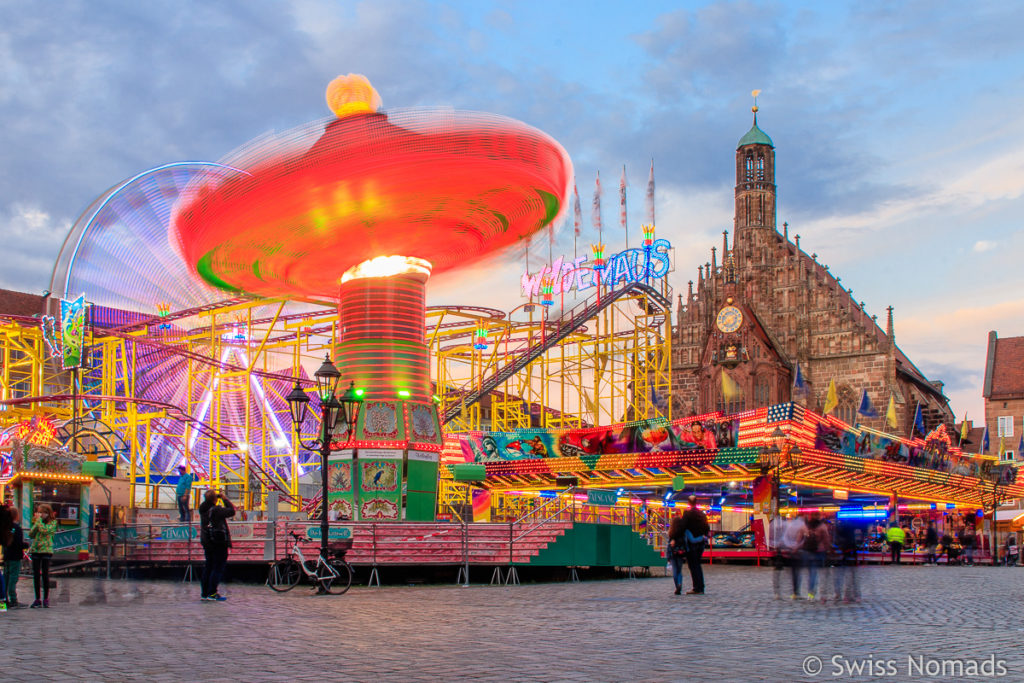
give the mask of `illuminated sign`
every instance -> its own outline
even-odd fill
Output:
[[[61,339],[63,354],[63,364],[64,370],[81,367],[85,333],[87,304],[83,294],[73,300],[61,299]]]
[[[612,289],[635,282],[649,282],[666,276],[672,267],[669,252],[671,245],[667,239],[655,239],[649,247],[627,249],[604,258],[604,268],[595,268],[595,263],[588,261],[588,256],[581,256],[574,259],[560,257],[537,273],[524,272],[521,278],[521,295],[531,297],[539,294],[547,279],[553,282],[553,291],[547,294],[559,294],[573,291],[581,292],[599,285]]]

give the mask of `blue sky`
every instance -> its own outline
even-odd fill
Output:
[[[989,328],[1005,336],[1024,334],[1024,43],[1019,37],[1024,5],[1004,2],[804,3],[702,2],[235,2],[0,2],[0,232],[8,246],[0,255],[0,286],[32,291],[46,289],[54,256],[69,226],[92,199],[122,179],[168,160],[217,159],[269,129],[286,129],[326,115],[322,89],[337,73],[363,72],[375,83],[387,107],[443,105],[501,113],[533,124],[559,139],[573,157],[584,208],[599,169],[605,184],[605,224],[615,224],[617,180],[624,163],[630,179],[630,224],[642,219],[643,187],[651,157],[655,159],[658,187],[658,230],[677,246],[676,290],[682,290],[732,221],[733,151],[750,123],[750,89],[762,88],[760,123],[776,143],[780,217],[881,319],[888,304],[896,307],[897,340],[930,377],[946,381],[956,413],[980,417],[985,341]],[[466,278],[501,284],[483,288],[441,283],[430,292],[433,302],[511,304],[522,258],[502,270],[476,271]],[[571,230],[561,231],[559,248],[571,251]]]

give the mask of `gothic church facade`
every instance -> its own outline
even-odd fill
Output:
[[[785,222],[780,233],[776,224],[775,148],[771,139],[758,126],[755,106],[753,127],[740,139],[736,152],[735,214],[731,245],[728,231],[724,232],[720,251],[712,247],[709,261],[698,268],[697,278],[679,298],[673,342],[673,415],[682,416],[717,411],[734,412],[793,400],[821,412],[831,379],[836,382],[839,404],[832,413],[848,423],[859,423],[908,435],[920,402],[927,430],[945,422],[951,428],[954,419],[940,382],[929,381],[895,344],[893,309],[889,307],[884,329],[825,266],[801,248],[799,234],[791,239]],[[879,417],[870,419],[856,413],[865,389]],[[895,429],[885,427],[885,415],[891,395],[895,398],[898,424]],[[794,388],[798,365],[805,387]]]

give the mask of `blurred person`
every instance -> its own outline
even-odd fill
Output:
[[[926,563],[935,566],[937,561],[936,553],[938,542],[938,536],[934,522],[929,521],[924,542],[926,559]]]
[[[53,551],[53,538],[57,529],[57,521],[52,508],[46,504],[40,504],[37,508],[29,532],[29,536],[32,540],[29,551],[32,562],[33,580],[35,599],[30,608],[49,608],[49,572]]]
[[[781,599],[781,581],[784,570],[788,564],[786,550],[782,543],[783,536],[787,522],[780,515],[776,515],[771,521],[769,526],[770,534],[770,546],[772,553],[772,577],[773,595],[776,600]]]
[[[190,522],[191,518],[190,503],[193,480],[193,475],[189,473],[184,465],[181,465],[177,468],[179,476],[175,492],[179,514],[179,521],[185,523]]]
[[[803,556],[802,547],[807,530],[806,523],[801,515],[797,515],[785,524],[780,542],[782,547],[783,554],[791,571],[792,589],[791,598],[795,600],[800,596],[801,573],[803,562]]]
[[[942,555],[945,554],[947,561],[947,566],[951,564],[954,558],[950,553],[953,543],[953,539],[949,532],[945,531],[940,538],[939,546],[937,548],[937,559],[941,559]]]
[[[897,523],[893,522],[888,530],[886,534],[886,539],[889,545],[891,560],[891,564],[897,565],[901,564],[901,553],[906,539],[906,535],[904,531]]]
[[[686,557],[685,528],[682,515],[676,514],[671,521],[669,535],[667,554],[673,570],[673,579],[675,587],[674,594],[680,596],[682,585],[682,570]]]
[[[857,602],[861,599],[856,570],[858,545],[856,528],[847,521],[841,521],[836,525],[835,538],[838,554],[834,583],[835,601]]]
[[[686,594],[704,594],[705,588],[702,566],[702,557],[710,530],[706,516],[697,506],[697,499],[695,495],[691,495],[688,500],[690,506],[682,517],[686,547],[686,560],[690,573],[693,586]]]
[[[8,608],[14,609],[24,607],[17,599],[17,584],[20,576],[22,559],[26,547],[23,530],[20,524],[20,511],[14,507],[4,507],[0,512],[0,543],[3,549],[3,572],[6,585],[5,599]]]
[[[201,601],[223,601],[227,598],[219,594],[218,587],[224,576],[231,540],[227,519],[233,517],[236,511],[234,506],[228,498],[218,491],[211,489],[204,494],[204,500],[199,509],[201,524],[201,543],[204,549],[205,563],[201,583]]]
[[[964,560],[967,565],[973,565],[973,559],[976,540],[975,531],[972,527],[968,526],[964,531],[961,542],[964,554]]]
[[[801,549],[805,555],[805,560],[808,570],[808,601],[814,600],[818,582],[818,572],[824,565],[826,551],[831,544],[827,527],[823,522],[819,514],[815,511],[806,524],[806,528]]]

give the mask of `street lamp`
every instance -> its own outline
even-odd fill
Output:
[[[340,417],[344,419],[346,435],[346,441],[350,440],[354,430],[359,407],[362,400],[362,392],[356,389],[353,381],[340,399],[335,394],[341,374],[332,362],[328,353],[323,363],[314,375],[320,400],[321,418],[321,427],[318,438],[310,443],[301,442],[301,435],[298,442],[308,450],[319,451],[321,458],[321,556],[327,558],[329,528],[328,519],[328,457],[332,451],[331,438],[337,428]],[[300,433],[301,426],[306,416],[310,398],[296,380],[293,389],[286,397],[289,407],[294,428]]]

